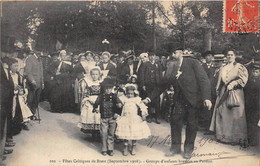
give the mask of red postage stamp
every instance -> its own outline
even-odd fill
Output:
[[[224,0],[224,17],[223,28],[224,32],[229,32],[254,33],[258,33],[259,31],[259,1],[257,0]]]

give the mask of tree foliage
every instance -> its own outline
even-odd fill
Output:
[[[2,35],[2,45],[6,45],[6,40],[11,37],[26,43],[31,39],[36,41],[36,48],[40,50],[46,50],[51,52],[56,50],[55,46],[57,41],[63,42],[63,47],[71,51],[84,51],[89,50],[97,52],[105,50],[101,40],[107,39],[110,43],[109,48],[111,52],[117,52],[121,50],[134,49],[137,54],[146,51],[153,51],[153,36],[152,15],[153,1],[147,1],[140,2],[130,1],[83,1],[73,2],[57,1],[55,2],[3,2],[3,14],[1,27]],[[223,33],[222,28],[222,8],[223,3],[219,1],[181,1],[175,2],[173,1],[168,11],[160,2],[156,2],[156,16],[157,21],[155,27],[156,42],[158,55],[169,55],[173,49],[179,47],[190,48],[199,52],[203,52],[205,29],[210,29],[212,33],[212,50],[219,53],[231,47],[241,51],[241,53],[253,55],[254,53],[251,49],[253,45],[259,50],[259,36],[252,34],[231,34]]]

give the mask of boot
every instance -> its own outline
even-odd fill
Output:
[[[22,126],[23,129],[28,131],[29,129],[28,125],[26,124],[28,123],[23,123]]]
[[[128,155],[128,142],[126,140],[124,144],[123,155],[126,156]]]
[[[134,141],[132,142],[131,155],[135,155],[136,153],[136,141]]]
[[[155,118],[155,122],[156,124],[160,124],[160,123],[157,118],[156,116]]]
[[[152,122],[152,118],[149,114],[146,118],[146,120],[149,124],[150,123]]]

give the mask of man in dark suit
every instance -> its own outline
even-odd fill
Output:
[[[117,83],[123,83],[121,84],[125,83],[127,83],[120,79],[121,75],[120,77],[121,72],[125,65],[125,60],[123,55],[121,54],[120,53],[117,57],[117,65],[116,69],[117,73]]]
[[[43,70],[42,63],[40,57],[40,52],[36,52],[29,55],[26,61],[25,69],[24,73],[27,79],[28,87],[28,99],[27,97],[29,107],[30,107],[34,116],[34,119],[37,119],[35,115],[36,113],[36,109],[38,108],[38,104],[40,99],[40,95],[42,90],[44,86],[43,77]]]
[[[125,63],[125,60],[123,55],[121,54],[120,53],[117,57],[117,73],[119,74]]]
[[[139,57],[139,60],[137,64],[137,70],[136,68],[137,75],[137,79],[138,77],[137,82],[139,87],[137,88],[140,90],[142,90],[141,83],[143,83],[143,80],[141,78],[145,77],[141,74],[144,74],[142,69],[144,65],[143,64],[147,62],[148,61],[149,61],[148,53],[141,53]]]
[[[212,108],[213,110],[214,106],[216,99],[216,86],[217,82],[216,67],[213,62],[214,54],[214,53],[210,51],[206,51],[203,55],[206,61],[206,63],[203,63],[202,66],[207,74],[208,77],[210,82],[211,88],[211,94]],[[205,135],[211,135],[215,133],[211,131],[209,131],[209,128],[213,111],[214,110],[209,111],[204,109],[201,109],[200,116],[199,116],[201,127],[205,128],[206,130]]]
[[[165,73],[170,77],[165,78],[165,81],[163,81],[164,86],[160,86],[160,90],[156,90],[147,98],[142,102],[149,103],[150,100],[160,95],[166,88],[168,84],[174,84],[175,94],[174,96],[175,104],[174,110],[171,113],[171,120],[170,118],[172,143],[170,150],[170,153],[167,153],[166,156],[173,156],[176,154],[181,153],[181,144],[182,130],[184,115],[187,121],[186,132],[186,139],[184,145],[184,158],[187,159],[191,158],[191,155],[194,149],[194,144],[196,136],[198,125],[198,112],[203,102],[204,106],[210,109],[212,105],[210,100],[211,98],[210,87],[210,83],[208,78],[205,72],[200,64],[198,60],[197,60],[192,57],[183,57],[183,52],[179,48],[172,56],[176,59],[178,63],[176,63],[177,67],[173,70],[168,70],[173,72],[169,74]]]
[[[116,78],[117,74],[116,68],[115,67],[110,61],[110,53],[106,51],[104,52],[103,52],[101,56],[102,56],[102,61],[99,65],[99,66],[102,71],[107,70],[108,70],[108,75],[106,75],[112,78]]]
[[[141,68],[140,69],[140,75],[141,77],[139,79],[141,88],[149,95],[147,96],[151,95],[154,90],[158,88],[162,77],[162,68],[160,63],[155,62],[155,57],[156,57],[154,53],[150,53],[149,56],[149,61],[144,62]],[[154,118],[155,122],[155,123],[160,124],[160,123],[158,120],[160,109],[160,96],[153,98],[151,102],[148,106],[149,115],[147,119],[147,122],[151,123]]]
[[[127,64],[124,65],[121,70],[119,75],[119,79],[125,82],[127,82],[130,76],[135,75],[133,74],[138,74],[136,73],[137,65],[138,64],[134,63],[134,55],[130,55],[128,56],[127,56],[125,60],[126,60]]]
[[[0,160],[2,161],[4,152],[7,149],[4,149],[5,145],[9,146],[14,146],[15,144],[12,139],[13,139],[12,126],[12,104],[14,93],[14,86],[13,82],[8,65],[8,59],[6,56],[2,61],[0,65],[1,83],[0,85],[1,99],[0,122],[1,134],[0,132],[1,144]]]
[[[214,57],[214,53],[210,51],[208,51],[203,54],[204,59],[205,57],[206,63],[203,63],[202,66],[204,69],[208,77],[211,84],[211,86],[212,92],[211,90],[212,96],[212,102],[215,98],[216,99],[215,89],[217,77],[216,79],[216,67],[213,62]]]

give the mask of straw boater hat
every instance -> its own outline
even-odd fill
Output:
[[[258,63],[252,63],[252,67],[255,71],[256,70],[260,69],[260,64]]]
[[[214,57],[214,61],[224,61],[225,59],[225,55],[223,54],[215,54]]]
[[[91,54],[92,58],[95,54],[94,53],[90,51],[86,51],[85,54],[86,55]]]
[[[107,51],[104,52],[100,55],[102,56],[107,55],[110,59],[111,54]]]
[[[81,53],[77,56],[79,56],[80,59],[82,56],[85,56],[85,53]]]

